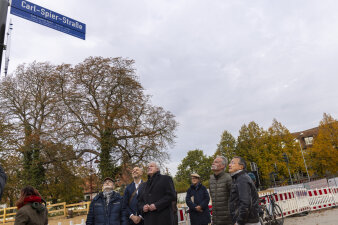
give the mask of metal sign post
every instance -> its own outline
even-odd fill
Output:
[[[10,58],[9,60],[10,55],[11,37],[11,33],[13,29],[13,24],[11,19],[10,18],[9,26],[7,34],[7,40],[6,49],[5,60],[5,64],[4,73],[6,77],[7,75],[8,69]]]
[[[4,42],[6,30],[6,22],[8,9],[9,3],[7,0],[0,0],[0,73],[1,71],[2,56],[4,48],[5,47]]]

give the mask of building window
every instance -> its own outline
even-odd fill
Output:
[[[313,143],[313,137],[305,137],[304,140],[306,145],[312,145]]]

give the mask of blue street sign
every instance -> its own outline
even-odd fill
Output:
[[[79,38],[85,40],[86,26],[85,24],[45,8],[37,5],[28,1],[22,0],[12,0],[11,11],[10,13],[23,18],[37,23],[51,28],[65,33]]]

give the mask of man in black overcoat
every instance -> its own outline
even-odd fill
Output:
[[[172,206],[172,202],[175,198],[175,191],[174,184],[172,178],[166,175],[161,175],[160,173],[159,166],[154,162],[148,163],[148,180],[145,185],[141,192],[138,196],[138,205],[139,209],[142,213],[144,220],[144,225],[173,225],[174,215]]]

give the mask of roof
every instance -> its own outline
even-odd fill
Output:
[[[319,130],[319,127],[315,127],[307,130],[291,133],[295,138],[299,139],[299,137],[309,137],[313,136],[312,137],[317,135]]]

